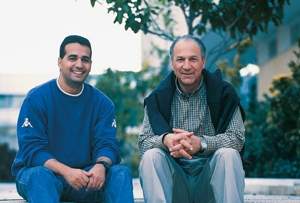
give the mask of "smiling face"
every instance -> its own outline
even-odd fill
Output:
[[[172,66],[181,88],[184,92],[188,93],[192,92],[198,88],[201,78],[202,71],[204,67],[204,60],[201,54],[201,49],[195,41],[191,39],[182,39],[175,44],[173,52],[172,62]]]
[[[58,65],[60,69],[59,83],[64,90],[68,92],[75,92],[79,89],[81,89],[82,85],[89,73],[91,69],[91,63],[92,65],[91,56],[91,51],[89,47],[82,45],[78,43],[70,43],[65,46],[65,55],[61,58],[58,59]]]

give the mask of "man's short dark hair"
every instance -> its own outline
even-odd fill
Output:
[[[170,47],[170,57],[172,60],[173,56],[174,48],[177,43],[178,42],[184,40],[191,40],[195,42],[196,42],[199,47],[201,52],[201,55],[204,59],[206,55],[206,49],[204,44],[201,39],[195,36],[191,35],[184,35],[179,37],[174,40]]]
[[[80,45],[87,46],[90,50],[90,58],[92,55],[92,50],[91,45],[88,39],[84,37],[77,35],[70,35],[66,37],[65,37],[60,46],[60,48],[59,57],[62,58],[64,57],[66,53],[65,50],[66,45],[70,44],[71,43],[79,43]]]

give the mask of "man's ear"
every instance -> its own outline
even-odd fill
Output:
[[[62,60],[59,56],[57,63],[60,70],[61,68],[61,66]]]
[[[173,61],[171,56],[169,60],[169,64],[173,69]]]
[[[203,57],[202,56],[203,66],[201,67],[205,68],[206,62],[205,58]]]

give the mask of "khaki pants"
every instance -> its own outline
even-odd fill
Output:
[[[208,203],[212,202],[221,203],[243,203],[244,183],[244,172],[240,156],[236,150],[229,148],[222,148],[218,150],[209,157],[201,170],[196,174],[187,174],[182,168],[167,152],[158,148],[154,148],[145,152],[142,158],[139,169],[141,183],[144,195],[145,203]]]

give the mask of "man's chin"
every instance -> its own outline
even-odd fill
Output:
[[[182,79],[179,81],[184,85],[191,85],[195,83],[194,79],[186,78]]]
[[[87,76],[74,76],[73,78],[72,76],[72,81],[75,82],[81,83],[85,81],[86,77]]]

